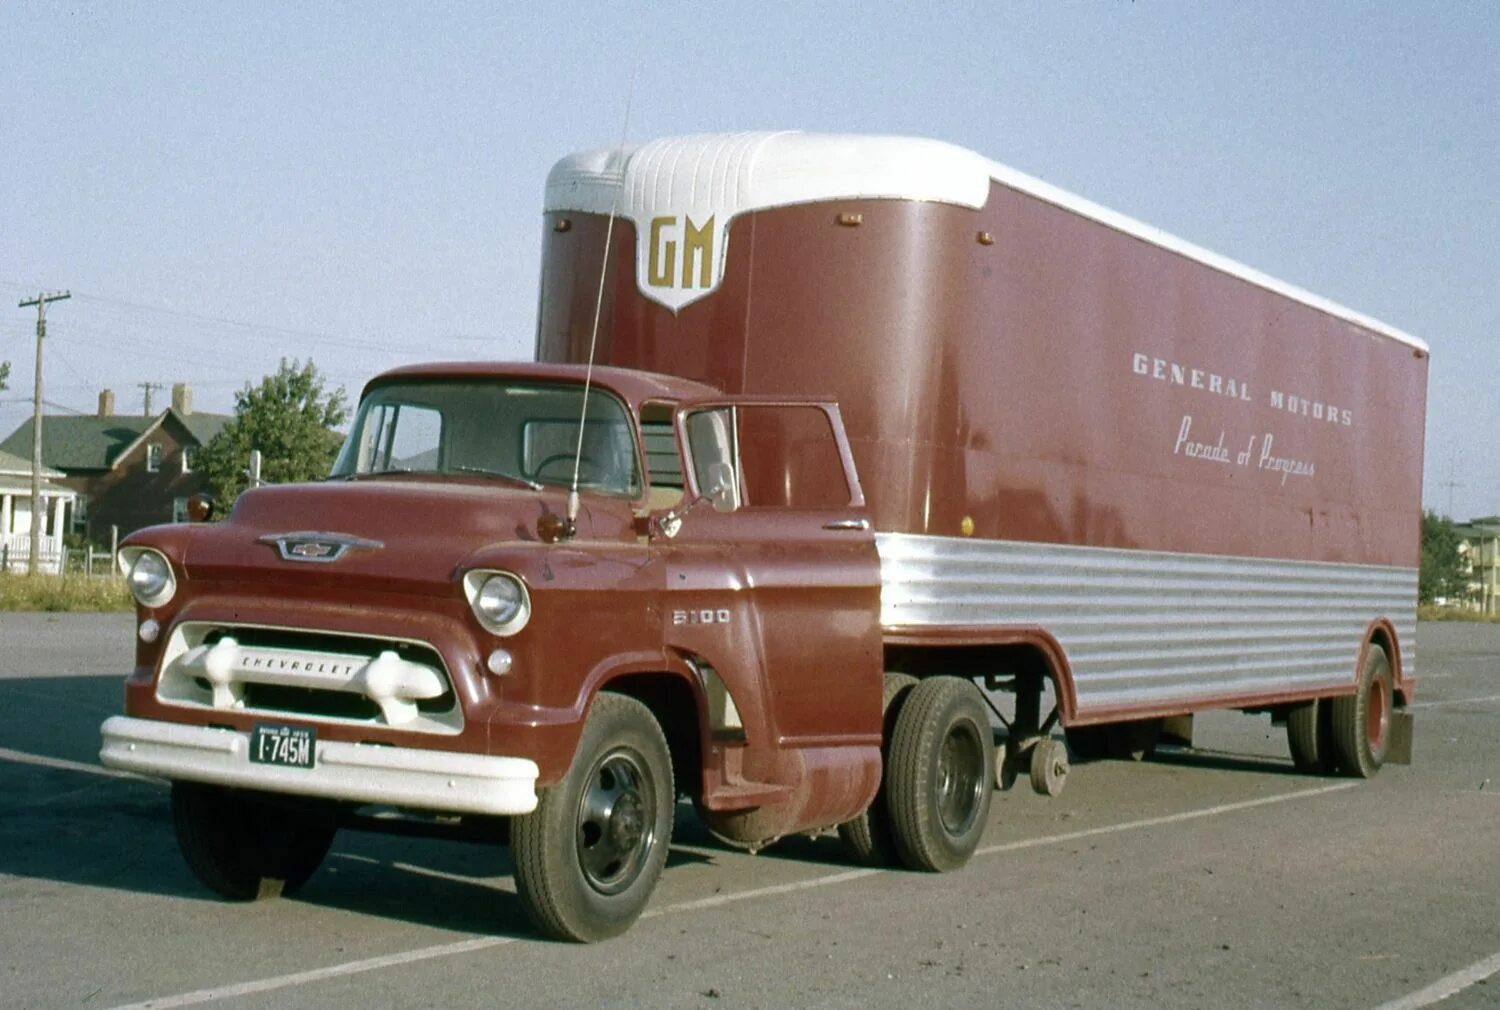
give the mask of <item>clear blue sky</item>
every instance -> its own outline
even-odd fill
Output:
[[[533,343],[543,178],[558,156],[619,140],[631,71],[636,74],[631,140],[699,131],[785,128],[926,135],[963,145],[1418,335],[1434,349],[1428,420],[1427,504],[1462,519],[1500,508],[1500,3],[1258,3],[1070,2],[943,4],[551,4],[521,15],[491,2],[443,4],[3,2],[0,22],[0,358],[12,361],[11,389],[0,393],[0,437],[28,413],[35,316],[15,304],[38,289],[70,288],[76,296],[51,310],[45,399],[91,413],[100,387],[113,387],[122,408],[140,409],[140,382],[192,382],[198,409],[230,411],[234,390],[273,369],[279,356],[311,358],[352,396],[374,371],[419,358],[529,357]]]

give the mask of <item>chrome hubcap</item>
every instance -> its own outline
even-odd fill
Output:
[[[959,835],[971,828],[981,804],[983,790],[988,786],[984,764],[984,750],[974,727],[967,722],[951,729],[943,741],[938,770],[938,813],[945,831],[951,835]]]
[[[654,823],[657,798],[654,786],[637,755],[623,748],[606,754],[595,767],[580,801],[577,837],[577,850],[580,866],[591,887],[602,894],[616,894],[626,889],[639,876],[655,838]]]

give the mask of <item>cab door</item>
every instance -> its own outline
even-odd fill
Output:
[[[852,459],[836,405],[808,402],[737,400],[681,408],[676,425],[686,456],[687,502],[697,502],[662,547],[667,563],[665,605],[668,641],[694,645],[714,665],[745,721],[746,734],[765,733],[770,739],[752,742],[793,748],[879,743],[882,666],[879,560]]]

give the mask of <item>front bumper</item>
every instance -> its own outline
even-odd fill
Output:
[[[502,815],[526,814],[535,810],[538,766],[529,759],[318,740],[314,767],[305,769],[250,763],[248,733],[116,715],[102,724],[101,762],[108,767],[156,777],[359,803],[394,805],[445,812]]]

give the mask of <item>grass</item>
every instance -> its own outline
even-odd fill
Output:
[[[1433,604],[1421,604],[1418,608],[1418,619],[1422,621],[1489,623],[1500,623],[1500,615],[1484,615],[1476,610],[1462,607],[1440,606]]]
[[[107,611],[132,611],[134,603],[122,580],[112,577],[104,577],[39,575],[33,576],[0,573],[0,611],[92,612]]]

